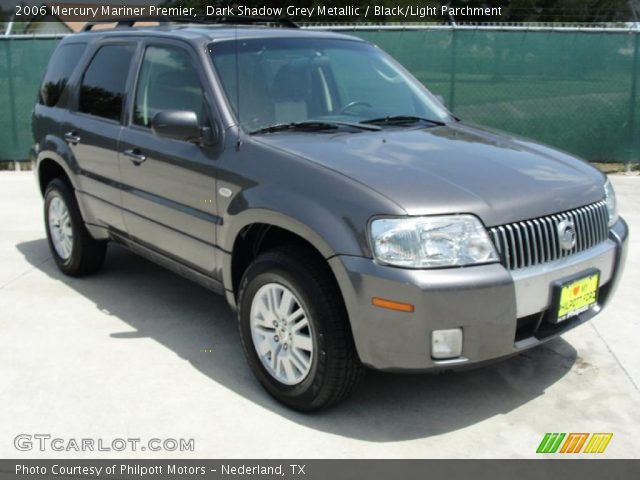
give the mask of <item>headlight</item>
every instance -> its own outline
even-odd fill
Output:
[[[498,257],[484,227],[476,217],[471,215],[448,215],[444,216],[388,218],[375,219],[371,224],[371,234],[374,256],[378,261],[390,265],[413,268],[426,268],[468,265],[498,261]]]
[[[609,220],[609,227],[613,226],[616,222],[618,218],[617,203],[615,193],[611,182],[607,179],[604,187],[605,191],[605,198],[608,212]]]

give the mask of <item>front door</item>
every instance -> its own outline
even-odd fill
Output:
[[[123,213],[128,234],[131,238],[208,276],[216,276],[215,250],[217,215],[215,198],[216,162],[219,149],[191,142],[158,137],[151,130],[151,120],[157,112],[171,110],[194,111],[203,127],[211,125],[211,112],[197,58],[189,46],[171,42],[150,43],[145,46],[129,114],[129,120],[120,137],[119,160],[123,184]]]

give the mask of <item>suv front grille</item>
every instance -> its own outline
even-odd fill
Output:
[[[606,240],[608,236],[608,213],[605,201],[601,201],[586,206],[561,213],[489,228],[489,232],[503,265],[510,270],[524,268],[562,258],[590,248]],[[558,230],[558,224],[565,219],[573,222],[576,235],[575,245],[569,250],[561,248]]]

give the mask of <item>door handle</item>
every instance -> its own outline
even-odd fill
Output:
[[[78,144],[81,140],[81,138],[77,135],[75,131],[69,131],[64,134],[65,141],[74,145]]]
[[[129,149],[124,151],[123,154],[128,157],[134,164],[134,165],[138,166],[142,163],[146,161],[147,157],[141,153],[141,151],[137,148],[133,148],[135,149]]]

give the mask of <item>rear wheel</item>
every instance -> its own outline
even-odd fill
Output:
[[[45,194],[44,214],[46,230],[49,246],[57,266],[67,275],[78,276],[90,274],[100,269],[104,261],[106,249],[106,242],[101,242],[92,238],[84,225],[76,199],[67,183],[59,178],[51,180],[46,189]]]
[[[239,296],[239,329],[245,353],[254,374],[271,395],[292,408],[308,411],[329,407],[347,397],[356,387],[365,372],[355,350],[346,312],[340,293],[327,265],[306,249],[293,246],[271,250],[258,256],[245,273],[241,282]]]

